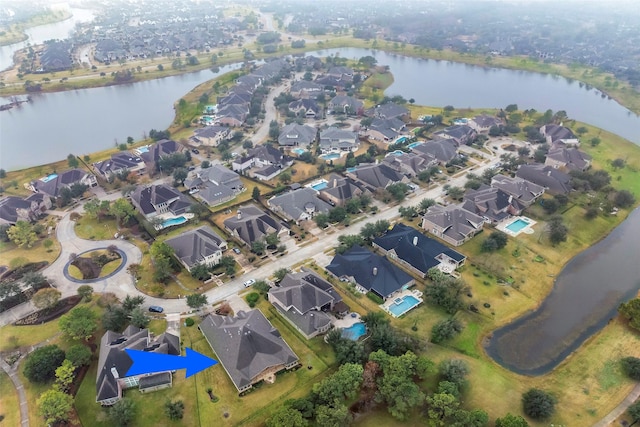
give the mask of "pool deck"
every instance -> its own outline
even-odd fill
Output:
[[[516,216],[504,220],[499,223],[495,228],[500,231],[512,237],[516,237],[521,233],[529,234],[533,234],[534,232],[532,228],[538,222],[524,216]],[[517,232],[508,229],[507,226],[519,220],[525,221],[529,224]]]
[[[360,314],[356,313],[356,317],[352,317],[351,314],[353,313],[349,313],[348,315],[341,319],[336,319],[333,324],[335,328],[340,329],[345,329],[350,327],[357,323],[358,323],[362,322]]]
[[[420,305],[424,301],[422,297],[423,293],[416,289],[407,289],[389,299],[384,303],[380,307],[386,312],[394,318],[399,317],[407,313]],[[395,304],[395,300],[399,298],[403,298],[407,296],[412,296],[418,299],[419,303],[415,305],[403,313],[399,316],[397,316],[391,312],[390,307]]]

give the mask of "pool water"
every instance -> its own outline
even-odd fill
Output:
[[[415,142],[414,142],[408,145],[408,149],[409,148],[411,149],[415,147],[423,144],[423,142],[419,141]]]
[[[404,143],[407,139],[408,138],[404,136],[400,136],[402,137],[397,138],[395,142],[396,143]]]
[[[514,233],[518,233],[523,229],[528,226],[529,226],[529,222],[519,218],[510,224],[505,227],[505,228]]]
[[[355,341],[356,341],[361,337],[366,334],[366,327],[364,323],[359,322],[348,328],[342,329],[342,337]]]
[[[388,154],[396,156],[400,156],[406,153],[403,152],[405,151],[400,150],[396,150]]]
[[[306,149],[302,148],[294,148],[296,149],[292,149],[291,151],[298,155],[300,155],[307,151]]]
[[[326,181],[325,181],[314,184],[310,187],[317,191],[318,191],[322,190],[326,188],[328,184]]]
[[[321,158],[325,160],[333,160],[338,159],[342,156],[338,153],[327,153],[329,154],[325,154],[318,156]]]
[[[389,310],[396,318],[407,312],[416,306],[420,304],[421,301],[415,297],[411,295],[407,295],[403,297],[395,299],[393,304],[389,305]]]
[[[146,146],[142,146],[138,148],[137,149],[138,152],[142,154],[143,153],[147,153],[149,151],[149,147],[148,145]]]
[[[58,177],[58,175],[54,173],[42,178],[41,181],[46,183]]]
[[[357,167],[349,167],[351,168],[347,168],[346,171],[346,172],[351,173],[355,172],[357,169]]]
[[[178,216],[180,217],[173,218],[166,220],[162,223],[162,227],[164,228],[168,227],[182,224],[188,221],[184,216]]]

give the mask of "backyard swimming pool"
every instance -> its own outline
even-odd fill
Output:
[[[321,158],[325,160],[333,160],[338,159],[341,157],[340,153],[326,153],[328,154],[323,154],[319,156]]]
[[[51,174],[45,177],[41,178],[41,181],[46,183],[58,177],[58,175],[54,173],[55,174]]]
[[[161,225],[163,229],[168,227],[182,224],[188,221],[188,219],[183,216],[178,216],[180,217],[173,218],[163,221]]]
[[[514,233],[519,233],[523,229],[529,225],[529,222],[526,221],[520,218],[519,218],[514,221],[505,227],[505,228]]]
[[[400,150],[396,150],[388,154],[396,156],[400,156],[406,153],[403,152],[405,151]]]
[[[408,145],[408,148],[411,149],[415,147],[423,144],[423,142],[421,141],[416,141],[418,142],[414,142]]]
[[[306,149],[302,148],[296,148],[291,150],[292,152],[298,155],[300,155],[307,151]]]
[[[397,298],[394,301],[388,308],[388,309],[394,317],[399,317],[412,309],[421,303],[421,300],[412,295],[405,295],[405,296]]]
[[[395,141],[395,143],[404,143],[407,139],[407,137],[406,136],[402,136],[398,138]]]
[[[348,328],[342,329],[342,337],[355,341],[366,334],[366,327],[364,323],[358,322]]]

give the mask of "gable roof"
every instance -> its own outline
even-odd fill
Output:
[[[313,214],[320,213],[325,213],[332,209],[330,205],[317,197],[317,192],[311,188],[306,187],[287,192],[277,196],[272,197],[268,202],[269,205],[278,207],[290,218],[297,220],[305,213]]]
[[[387,251],[394,250],[399,259],[403,260],[421,272],[426,274],[430,268],[435,267],[441,263],[436,257],[443,254],[459,262],[465,259],[465,256],[434,239],[429,238],[414,228],[398,222],[391,230],[373,240],[373,243]]]
[[[577,139],[574,133],[568,128],[560,125],[552,124],[547,124],[540,127],[540,132],[546,137],[550,137],[552,143],[562,139]]]
[[[317,134],[317,129],[306,125],[301,125],[294,122],[284,126],[280,132],[278,139],[279,145],[295,145],[299,144],[304,145],[308,145],[314,142]]]
[[[401,173],[393,169],[383,162],[379,164],[366,164],[360,165],[351,173],[359,180],[374,188],[386,188],[388,185],[400,182],[406,177]]]
[[[172,213],[176,214],[185,212],[192,205],[191,200],[176,189],[166,184],[152,185],[147,187],[139,186],[130,194],[131,200],[136,207],[142,214],[147,215],[156,212],[156,206],[170,201],[175,199],[171,204],[169,208]]]
[[[387,139],[392,139],[398,136],[405,126],[405,123],[401,120],[397,118],[386,119],[378,118],[374,118],[369,127],[369,129],[377,131],[384,135]]]
[[[553,144],[547,154],[547,158],[562,164],[569,169],[576,170],[584,170],[590,165],[591,156],[575,148],[568,148],[563,144]]]
[[[453,159],[456,155],[456,151],[457,149],[455,143],[447,139],[439,139],[428,141],[413,147],[412,151],[428,155],[433,157],[442,163],[447,163]]]
[[[451,205],[444,207],[438,205],[434,205],[428,209],[424,216],[424,219],[431,222],[441,228],[443,234],[456,241],[460,241],[476,231],[482,228],[484,223],[484,219],[476,214],[465,209],[460,205]]]
[[[203,226],[198,228],[188,231],[165,241],[166,244],[173,248],[175,255],[185,264],[191,267],[201,262],[207,257],[221,251],[221,246],[226,246],[226,242],[208,226]]]
[[[53,178],[51,174],[45,182],[43,179],[36,180],[31,182],[32,187],[38,192],[44,193],[52,197],[57,197],[62,188],[69,187],[75,183],[79,183],[89,175],[88,173],[80,169],[72,169],[59,173]]]
[[[148,147],[148,151],[140,154],[140,156],[145,163],[155,163],[162,157],[174,154],[175,153],[180,152],[185,148],[180,144],[173,140],[163,139]]]
[[[383,163],[388,165],[396,171],[412,176],[416,175],[432,166],[436,162],[434,158],[428,155],[420,153],[421,154],[409,153],[403,153],[399,155],[395,153],[390,153],[383,159]]]
[[[326,269],[338,277],[353,277],[357,284],[366,289],[374,292],[384,298],[399,290],[404,286],[412,282],[412,277],[383,257],[376,254],[360,246],[354,246],[344,253],[336,255]]]
[[[0,199],[0,219],[8,223],[15,224],[18,220],[17,209],[31,209],[31,202],[22,198],[15,196],[8,196]]]
[[[304,108],[305,111],[312,111],[316,114],[320,113],[320,108],[316,101],[312,99],[308,99],[304,98],[305,99],[300,99],[292,102],[288,104],[289,110],[293,111],[297,111]]]
[[[204,318],[199,327],[238,390],[250,385],[258,375],[268,368],[283,365],[289,365],[296,362],[298,358],[278,332],[260,311],[256,309],[248,312],[240,311],[233,317],[222,316],[211,314]]]
[[[479,215],[490,219],[493,221],[499,221],[513,214],[518,214],[526,207],[518,201],[518,199],[498,188],[490,187],[483,183],[477,190],[468,190],[464,196],[463,208],[469,211],[474,212]]]
[[[126,151],[113,154],[109,160],[94,163],[94,168],[100,173],[104,175],[109,175],[109,174],[119,170],[137,168],[143,161],[141,157]]]
[[[266,213],[254,205],[248,205],[238,209],[238,215],[229,218],[224,221],[224,226],[233,232],[237,233],[239,238],[249,245],[256,241],[263,239],[266,235],[279,232],[287,227],[282,223],[278,222]]]
[[[405,107],[392,102],[389,103],[383,104],[367,110],[367,115],[377,117],[384,119],[388,119],[399,118],[411,112]]]
[[[247,157],[251,157],[274,164],[280,165],[284,165],[289,162],[293,160],[291,157],[284,154],[278,149],[268,144],[263,144],[254,147],[248,151]]]
[[[517,198],[522,202],[527,204],[531,203],[540,195],[544,192],[544,187],[521,178],[515,177],[514,178],[499,174],[493,177],[492,180],[491,185],[504,191],[509,194],[510,194]]]
[[[446,128],[434,134],[447,138],[455,140],[459,144],[465,143],[471,136],[475,134],[475,130],[470,127],[466,125],[454,125]]]
[[[560,194],[567,194],[571,189],[571,185],[570,183],[571,177],[567,174],[553,167],[540,164],[529,164],[527,165],[521,165],[516,172],[516,176],[544,187],[551,193]]]
[[[224,126],[212,125],[214,126],[205,126],[204,128],[200,128],[196,129],[194,133],[196,137],[210,138],[214,138],[221,134],[229,134],[229,128]]]
[[[484,114],[474,116],[471,120],[476,123],[479,127],[484,128],[501,125],[502,121],[497,117],[491,116]]]

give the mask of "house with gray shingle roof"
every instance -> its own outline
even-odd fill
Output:
[[[387,165],[393,169],[410,177],[415,177],[421,172],[428,169],[433,166],[437,165],[437,160],[429,156],[423,154],[407,153],[400,154],[394,153],[390,153],[383,159],[383,163]]]
[[[146,171],[146,167],[144,162],[140,156],[130,152],[124,151],[113,154],[109,160],[94,163],[93,166],[95,172],[106,178],[125,172],[133,172],[138,176],[143,175]]]
[[[323,93],[324,87],[321,85],[314,82],[302,80],[292,84],[290,91],[291,95],[295,97],[302,98],[315,98],[319,95]]]
[[[556,142],[551,147],[546,155],[545,164],[547,166],[551,166],[555,168],[565,168],[571,170],[576,170],[585,171],[591,164],[591,156],[575,148],[569,148],[564,143]]]
[[[179,215],[187,212],[192,204],[191,199],[181,193],[176,189],[165,184],[146,186],[138,186],[130,195],[130,200],[134,207],[148,220],[149,220],[161,214],[169,212],[174,215]]]
[[[467,125],[479,133],[482,132],[488,132],[492,126],[499,126],[503,125],[502,120],[496,117],[487,115],[486,114],[482,114],[472,118]]]
[[[551,145],[556,142],[563,142],[568,145],[575,145],[579,146],[580,142],[573,132],[568,128],[561,125],[551,124],[547,124],[542,126],[539,130],[541,134],[545,137],[547,143]]]
[[[360,145],[356,133],[335,127],[330,127],[320,131],[319,140],[319,146],[322,152],[325,153],[347,151],[356,151]]]
[[[425,277],[429,270],[434,267],[449,274],[464,263],[466,257],[434,239],[429,238],[412,227],[399,223],[383,235],[374,239],[372,243],[373,247],[378,249],[388,258],[398,262],[421,277]]]
[[[443,139],[439,138],[434,140],[424,142],[411,148],[412,152],[418,153],[432,157],[437,160],[440,164],[444,165],[451,161],[457,155],[457,147],[455,143],[448,139]]]
[[[470,144],[474,141],[477,135],[476,131],[470,127],[466,125],[454,125],[446,128],[441,131],[435,133],[434,135],[442,138],[449,139],[455,142],[457,146]]]
[[[332,324],[332,319],[327,313],[334,311],[336,307],[343,312],[345,311],[345,304],[338,304],[343,300],[328,282],[310,270],[305,269],[298,273],[287,273],[278,286],[271,288],[268,294],[269,301],[280,313],[286,319],[301,333],[308,339],[328,331]]]
[[[168,333],[163,333],[152,341],[150,331],[130,325],[121,334],[113,331],[106,331],[100,340],[99,357],[97,368],[96,391],[96,401],[104,406],[111,406],[122,398],[123,390],[129,388],[137,386],[142,393],[172,387],[172,373],[168,371],[144,375],[126,376],[133,363],[130,357],[126,354],[125,349],[130,349],[170,355],[180,355],[180,340],[178,336]]]
[[[401,120],[397,118],[388,119],[374,118],[373,120],[364,133],[368,137],[376,140],[389,142],[390,141],[395,141],[400,135],[408,135],[405,129],[405,123]]]
[[[255,384],[261,381],[274,382],[278,372],[295,368],[299,365],[299,358],[284,340],[278,331],[259,310],[255,309],[248,312],[240,311],[233,317],[210,314],[203,319],[198,328],[202,333],[230,378],[239,393],[247,391]]]
[[[183,152],[186,148],[175,140],[164,139],[144,148],[146,149],[141,151],[142,146],[133,152],[138,153],[147,166],[147,170],[151,174],[155,173],[158,169],[158,163],[161,158]]]
[[[372,117],[383,119],[395,119],[406,120],[410,119],[410,111],[405,107],[391,102],[385,104],[379,105],[373,108],[368,109],[365,113],[367,116]]]
[[[520,203],[518,199],[498,188],[492,187],[483,184],[476,190],[468,189],[464,196],[464,200],[462,206],[467,211],[473,212],[482,217],[488,222],[495,224],[512,216],[520,215],[522,211],[526,206]]]
[[[63,172],[51,174],[38,180],[31,181],[27,186],[28,189],[37,193],[43,193],[53,198],[57,198],[63,188],[69,188],[76,184],[80,184],[85,185],[90,188],[98,185],[95,175],[86,172],[80,169],[71,169]]]
[[[384,189],[392,184],[403,182],[408,184],[409,180],[404,174],[393,169],[388,165],[384,163],[378,164],[364,164],[358,165],[354,171],[346,173],[347,175],[355,180],[364,184],[369,187],[371,192],[375,192],[378,189]]]
[[[359,197],[364,194],[369,195],[370,193],[364,185],[358,183],[351,178],[341,176],[333,173],[328,179],[327,186],[319,191],[319,197],[333,206],[344,206],[351,198]]]
[[[294,122],[284,126],[280,132],[278,139],[279,146],[285,146],[289,147],[294,146],[307,146],[314,143],[317,135],[317,129],[311,126],[301,125]]]
[[[201,145],[217,147],[220,143],[226,139],[230,139],[231,135],[231,131],[229,127],[215,125],[197,129],[189,139],[193,143],[197,145]]]
[[[288,104],[288,109],[299,117],[308,118],[321,118],[322,114],[322,108],[318,105],[316,101],[312,99],[299,99]]]
[[[224,221],[225,229],[234,237],[251,247],[254,242],[259,241],[264,241],[267,235],[274,234],[283,234],[288,233],[289,229],[285,224],[274,219],[265,212],[254,205],[249,205],[238,208],[237,215],[229,218]]]
[[[345,95],[337,95],[332,99],[328,102],[327,107],[330,114],[336,113],[340,113],[352,115],[358,114],[358,112],[362,110],[363,106],[363,102],[353,97]]]
[[[452,205],[445,207],[436,205],[429,208],[423,217],[422,224],[422,228],[426,230],[430,233],[446,241],[454,246],[458,246],[469,240],[483,229],[484,219],[472,212],[468,211],[457,205]]]
[[[342,254],[337,254],[326,268],[332,274],[342,280],[346,279],[354,283],[361,292],[372,292],[385,300],[392,297],[398,292],[413,286],[415,282],[413,278],[387,259],[360,246],[354,246]]]
[[[16,222],[21,221],[32,222],[37,220],[46,210],[51,208],[52,204],[50,199],[46,194],[36,193],[24,198],[13,196],[8,196],[0,199],[0,224],[15,225]]]
[[[525,165],[521,165],[516,172],[516,176],[536,184],[545,188],[548,193],[553,195],[558,194],[568,194],[571,190],[571,176],[555,168],[541,164],[527,164]]]
[[[523,205],[528,207],[544,194],[545,188],[524,179],[516,177],[515,178],[499,174],[492,177],[491,186],[497,188],[514,197]]]
[[[227,249],[227,242],[221,237],[209,226],[200,226],[202,227],[187,231],[164,242],[174,250],[175,256],[185,267],[189,272],[194,265],[205,264],[208,266],[213,266],[219,264],[222,256],[222,252]]]
[[[304,187],[299,189],[287,192],[273,197],[267,201],[267,205],[275,212],[280,214],[289,220],[293,221],[297,224],[301,221],[309,220],[319,213],[327,213],[332,207],[331,205],[317,197],[317,192],[311,188]]]

